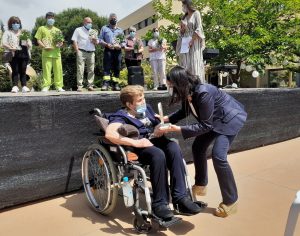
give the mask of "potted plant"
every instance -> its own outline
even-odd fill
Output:
[[[31,33],[27,30],[22,30],[20,36],[21,45],[23,46],[27,46],[28,43],[27,42],[30,38],[31,40]]]
[[[55,46],[56,47],[61,47],[64,41],[64,37],[61,31],[54,31],[56,32],[52,34],[52,37],[53,43]]]

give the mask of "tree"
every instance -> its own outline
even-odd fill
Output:
[[[68,89],[70,88],[75,89],[77,88],[76,75],[76,56],[73,49],[71,45],[72,43],[71,38],[75,29],[81,26],[85,17],[90,17],[93,21],[93,28],[97,29],[100,34],[101,27],[107,23],[107,17],[100,17],[94,12],[88,9],[78,8],[73,8],[62,11],[55,16],[55,26],[61,30],[64,36],[65,40],[65,46],[61,49],[64,78],[64,87]],[[33,49],[31,62],[33,67],[39,72],[41,71],[41,52],[39,47],[34,47]],[[102,67],[103,49],[99,46],[97,46],[95,55],[96,57],[96,62],[95,69],[96,75],[101,76]],[[34,36],[39,26],[46,25],[46,20],[44,16],[41,16],[36,19],[35,25],[32,31],[32,37],[34,40]]]
[[[210,48],[218,48],[221,54],[214,61],[214,63],[223,64],[237,64],[238,68],[237,79],[239,76],[241,63],[246,63],[254,66],[256,70],[262,72],[266,65],[280,64],[287,68],[295,71],[299,71],[300,44],[300,0],[198,0],[194,0],[194,5],[202,14],[203,25],[206,37],[206,46]],[[154,0],[153,4],[159,18],[167,19],[173,22],[173,25],[178,25],[178,15],[172,14],[171,10],[172,4],[172,0],[166,0],[162,2],[158,0]],[[174,37],[174,32],[170,32],[170,37]]]

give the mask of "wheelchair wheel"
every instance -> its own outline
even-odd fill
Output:
[[[90,203],[94,209],[104,215],[107,215],[112,212],[115,207],[117,201],[118,193],[116,168],[108,151],[101,145],[97,144],[92,144],[88,149],[83,158],[82,163],[82,180],[86,195]]]

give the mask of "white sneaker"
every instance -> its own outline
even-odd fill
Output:
[[[22,91],[22,93],[26,93],[31,91],[30,90],[27,86],[23,86]]]
[[[65,90],[61,88],[57,88],[57,92],[65,92]]]
[[[13,86],[12,90],[11,91],[12,93],[16,93],[20,90],[19,89],[17,86]]]
[[[49,88],[48,87],[44,87],[41,91],[42,92],[48,92],[49,90]]]

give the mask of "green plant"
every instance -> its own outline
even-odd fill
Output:
[[[125,41],[125,37],[123,33],[122,35],[121,33],[117,35],[116,35],[115,39],[115,43],[118,44],[120,44],[124,42]]]
[[[31,39],[31,33],[27,30],[23,30],[21,31],[20,40],[26,40]]]
[[[56,45],[64,42],[64,37],[61,31],[59,30],[60,31],[55,31],[52,35],[52,40],[54,45],[56,46]]]
[[[4,65],[0,65],[0,92],[9,92],[11,88],[11,79],[10,79],[8,70]]]

